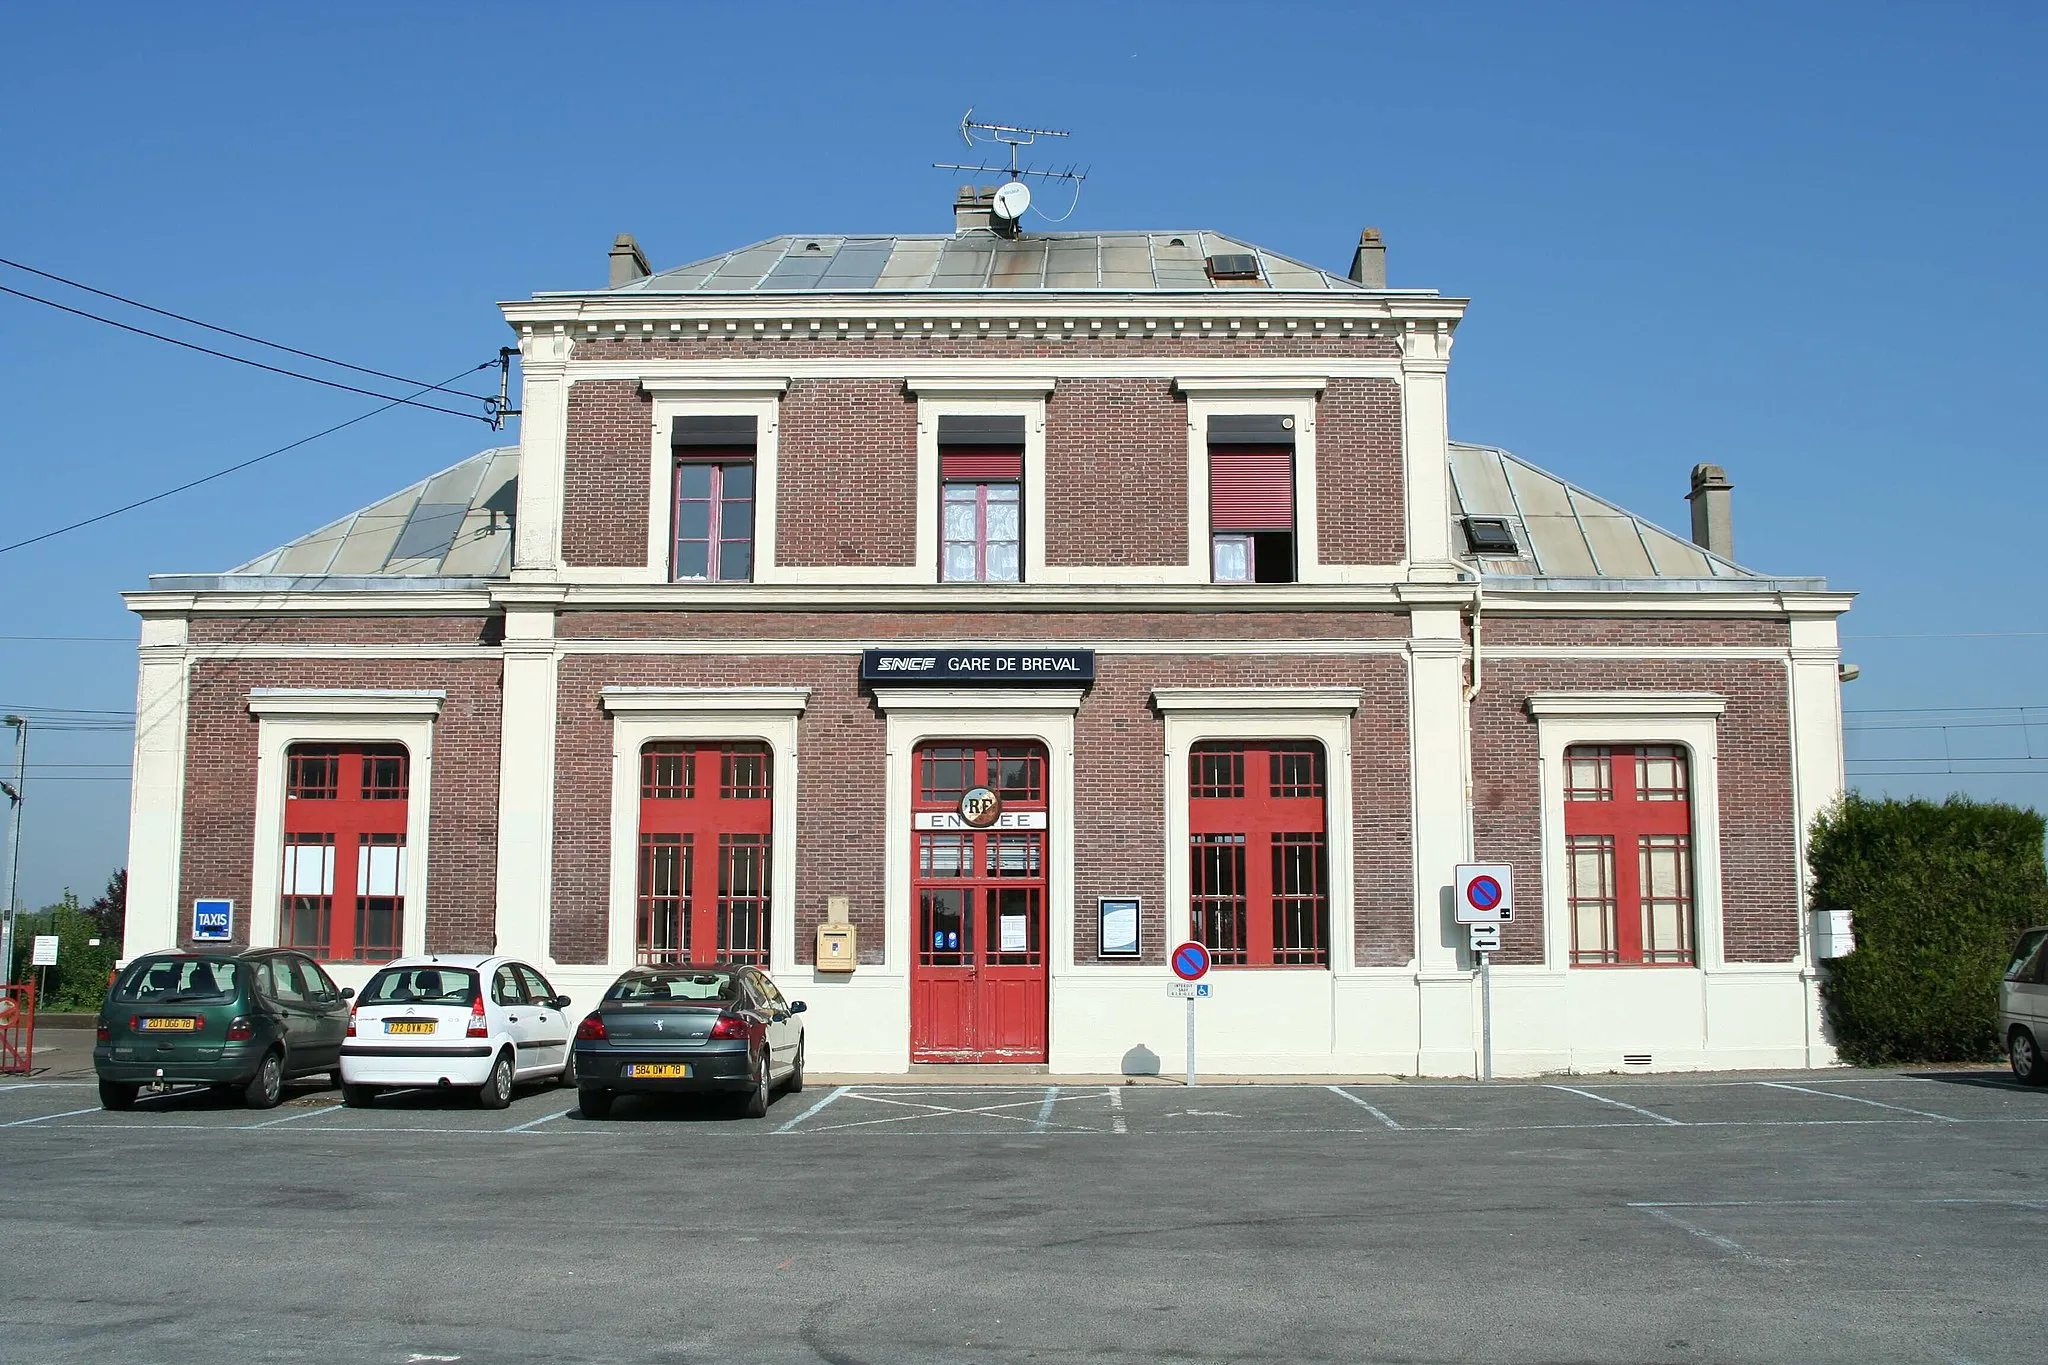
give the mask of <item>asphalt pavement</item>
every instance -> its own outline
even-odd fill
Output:
[[[1561,1361],[2036,1361],[2044,1355],[2039,1273],[2048,1260],[2048,1097],[1991,1073],[1832,1073],[1760,1077],[1558,1078],[1548,1082],[1177,1087],[1062,1084],[814,1086],[748,1121],[715,1104],[623,1102],[613,1120],[583,1121],[561,1089],[523,1091],[508,1111],[482,1111],[457,1096],[410,1092],[346,1110],[331,1091],[302,1091],[272,1112],[182,1092],[109,1115],[81,1080],[0,1081],[0,1361],[462,1362]]]

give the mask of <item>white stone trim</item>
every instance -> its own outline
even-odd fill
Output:
[[[1311,584],[1346,581],[1344,573],[1324,570],[1318,560],[1317,523],[1317,466],[1316,427],[1318,391],[1299,388],[1244,390],[1230,387],[1216,392],[1198,384],[1194,390],[1186,390],[1188,562],[1176,581],[1206,585],[1209,593],[1267,594],[1283,584],[1212,584],[1208,420],[1217,415],[1276,415],[1294,419],[1294,521],[1296,584]]]
[[[647,743],[663,741],[760,741],[771,750],[771,824],[770,971],[786,973],[796,969],[796,909],[799,894],[796,837],[798,778],[798,725],[809,691],[803,688],[607,688],[601,694],[611,716],[613,749],[608,890],[607,964],[615,970],[632,964],[636,955],[636,932],[641,750]]]
[[[768,395],[779,397],[786,393],[790,380],[788,376],[735,375],[728,377],[699,374],[675,376],[649,375],[644,373],[637,376],[643,391],[653,398],[674,398],[688,400],[731,398],[750,398]]]
[[[878,686],[871,688],[878,707],[886,713],[918,711],[957,714],[994,711],[1009,714],[1071,714],[1079,710],[1085,688],[953,688],[922,686]]]
[[[1268,374],[1261,369],[1222,375],[1175,374],[1174,384],[1184,395],[1203,394],[1282,396],[1320,395],[1327,387],[1330,375]]]
[[[660,584],[668,591],[702,597],[714,596],[749,585],[690,581],[676,582],[670,579],[674,506],[675,457],[672,442],[673,419],[679,416],[753,416],[756,421],[753,567],[751,585],[790,581],[776,563],[777,508],[780,401],[789,381],[784,377],[759,375],[758,368],[752,378],[736,376],[694,384],[688,381],[640,378],[641,388],[651,399],[650,472],[645,561],[639,565],[587,569],[591,582]],[[564,571],[565,581],[583,576]]]
[[[1573,744],[1677,744],[1689,753],[1696,962],[1693,968],[1661,966],[1640,969],[1659,973],[1716,972],[1724,963],[1718,773],[1718,718],[1727,699],[1706,693],[1537,693],[1528,700],[1537,722],[1540,773],[1544,964],[1551,971],[1570,970],[1569,863],[1565,856],[1565,751]],[[1627,972],[1626,966],[1579,969],[1580,971]]]
[[[920,398],[979,400],[1001,400],[1033,396],[1043,398],[1053,392],[1058,378],[1052,375],[985,374],[981,375],[913,375],[905,379],[905,389]]]
[[[560,656],[554,637],[558,590],[506,593],[501,670],[495,929],[498,952],[550,963],[553,878],[553,842],[557,772],[558,677]]]
[[[250,948],[275,947],[279,939],[281,865],[288,747],[298,743],[397,743],[405,746],[409,756],[406,830],[407,870],[401,953],[414,955],[426,952],[435,727],[444,696],[443,692],[322,689],[253,689],[248,698],[249,710],[259,718],[253,850],[247,923]]]
[[[145,614],[141,622],[128,839],[129,888],[122,951],[124,960],[145,952],[176,948],[181,930],[180,882],[189,708],[189,620],[185,616]]]
[[[1356,973],[1356,925],[1352,722],[1363,695],[1360,689],[1277,687],[1273,688],[1161,688],[1152,694],[1165,719],[1164,787],[1166,817],[1162,852],[1165,870],[1164,935],[1169,945],[1184,939],[1190,891],[1187,850],[1190,836],[1189,752],[1195,743],[1206,740],[1311,740],[1321,743],[1326,753],[1327,792],[1325,818],[1328,844],[1330,977]],[[1229,968],[1225,979],[1277,983],[1290,978],[1299,981],[1307,968],[1262,969]],[[1205,692],[1212,704],[1201,704]]]

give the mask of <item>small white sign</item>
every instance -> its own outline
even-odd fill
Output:
[[[1000,923],[1000,951],[1007,953],[1028,953],[1028,917],[1021,914],[1003,914]]]
[[[1499,951],[1501,943],[1500,926],[1496,923],[1475,923],[1468,926],[1470,938],[1470,950],[1475,953],[1491,953]]]
[[[1005,811],[996,816],[992,823],[981,826],[973,826],[957,811],[926,811],[914,813],[913,828],[920,831],[969,831],[977,828],[997,830],[1042,830],[1048,828],[1048,811]]]
[[[1513,917],[1513,868],[1507,864],[1462,864],[1455,867],[1455,905],[1457,923],[1508,923]]]
[[[31,965],[40,967],[57,965],[60,937],[53,935],[37,935],[34,939],[32,950]]]
[[[1212,994],[1211,982],[1188,982],[1177,981],[1168,983],[1169,999],[1209,999]]]

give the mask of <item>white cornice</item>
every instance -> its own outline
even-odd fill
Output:
[[[1070,713],[1078,711],[1085,688],[1033,688],[996,686],[972,688],[913,686],[877,686],[872,689],[878,707],[885,712],[927,711],[955,711],[1047,712]]]
[[[764,376],[757,372],[752,375],[728,375],[641,373],[637,377],[643,391],[653,397],[680,397],[701,398],[727,394],[751,397],[786,393],[790,380],[785,376]]]
[[[711,712],[732,712],[793,714],[805,711],[810,689],[805,687],[755,686],[710,687],[608,686],[601,690],[602,703],[608,712],[681,714]]]
[[[962,396],[1043,396],[1053,391],[1057,381],[1052,375],[1018,375],[1013,374],[911,376],[905,379],[905,389],[921,397]]]
[[[1181,392],[1192,394],[1320,394],[1327,386],[1327,375],[1246,374],[1240,365],[1236,373],[1225,375],[1176,374],[1173,382]]]
[[[1684,717],[1719,716],[1725,711],[1727,698],[1721,694],[1693,692],[1617,691],[1534,692],[1525,699],[1528,714],[1536,718],[1566,717],[1639,720]]]
[[[1273,687],[1216,687],[1156,688],[1152,694],[1153,703],[1161,712],[1324,712],[1355,713],[1363,701],[1362,688],[1277,686]]]
[[[447,693],[442,690],[324,689],[256,688],[248,693],[248,711],[258,716],[296,716],[321,718],[439,716]]]
[[[1389,337],[1407,334],[1411,323],[1454,327],[1470,301],[1433,295],[1355,295],[1334,292],[1254,294],[1248,291],[1226,291],[1215,295],[1053,294],[1046,295],[810,293],[798,295],[716,294],[670,295],[639,293],[514,301],[500,304],[505,319],[525,335],[557,331],[576,336],[657,334],[708,327],[824,335],[841,330],[940,330],[958,326],[1021,331],[1053,321],[1065,328],[1120,327],[1163,335],[1292,324],[1341,333],[1378,327]]]
[[[1093,377],[1186,379],[1199,384],[1214,379],[1244,380],[1249,390],[1310,393],[1335,378],[1373,378],[1399,381],[1406,363],[1394,356],[1189,357],[1171,354],[1069,355],[955,357],[810,354],[764,359],[711,358],[686,360],[628,355],[581,357],[559,368],[569,381],[676,379],[730,391],[767,375],[777,379],[844,378],[894,378],[932,391],[955,389],[982,394],[1016,385],[1025,396],[1062,379]],[[1267,374],[1282,376],[1278,382],[1263,380]]]

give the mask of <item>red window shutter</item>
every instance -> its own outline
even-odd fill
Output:
[[[1293,477],[1293,450],[1289,447],[1231,447],[1210,452],[1211,530],[1260,531],[1292,531],[1294,524]]]
[[[953,447],[941,451],[941,478],[950,481],[1021,481],[1023,453],[1014,449],[997,448]]]

